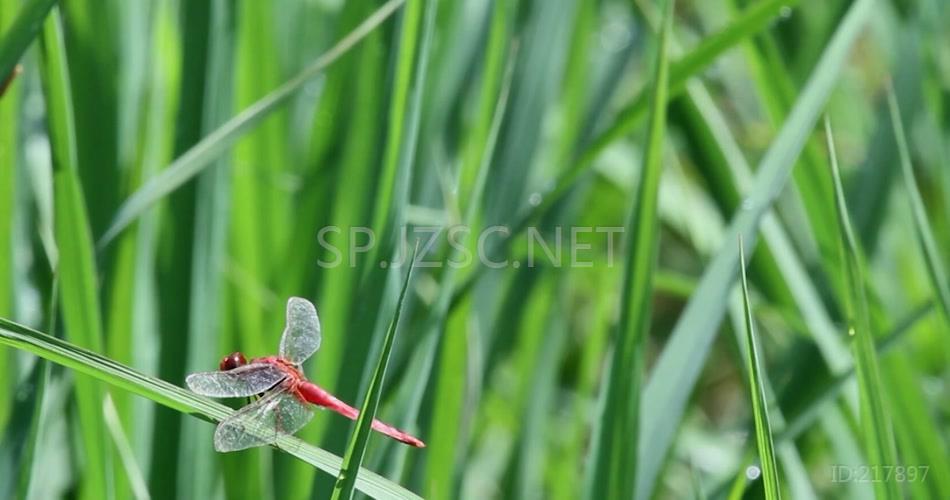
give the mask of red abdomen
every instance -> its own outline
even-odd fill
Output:
[[[310,382],[304,381],[297,385],[297,390],[301,397],[308,402],[334,411],[352,420],[356,420],[359,414],[358,410],[338,399],[318,386]],[[417,438],[378,420],[374,419],[372,423],[372,428],[377,431],[406,444],[417,447],[425,447],[425,444]]]

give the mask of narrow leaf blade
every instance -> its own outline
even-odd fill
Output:
[[[880,369],[871,326],[864,274],[855,235],[849,218],[838,166],[830,124],[826,119],[825,128],[831,162],[831,168],[835,191],[835,202],[844,264],[845,284],[848,290],[845,299],[849,335],[854,356],[859,390],[862,435],[867,461],[872,470],[882,471],[897,464],[893,428],[882,397],[886,391],[881,378]],[[874,486],[877,499],[896,499],[901,497],[898,483],[894,481],[875,481]]]
[[[641,433],[644,438],[639,449],[639,462],[641,469],[637,482],[637,500],[645,500],[650,497],[675,433],[725,311],[728,291],[734,284],[738,262],[738,248],[727,243],[714,256],[675,327],[646,385]],[[852,4],[843,18],[782,129],[760,163],[750,197],[745,200],[743,208],[733,219],[728,230],[730,234],[741,234],[745,240],[751,242],[761,219],[784,187],[794,164],[837,80],[838,74],[872,10],[873,0],[858,0]]]
[[[384,340],[384,344],[372,379],[369,386],[356,423],[356,427],[350,439],[340,472],[331,497],[334,500],[348,500],[352,498],[359,468],[362,463],[372,428],[372,424],[381,398],[384,379],[399,323],[407,290],[411,281],[413,266],[415,259],[415,253],[413,253],[405,279],[397,301],[395,311]]]
[[[589,498],[630,498],[634,492],[637,463],[637,434],[640,422],[640,404],[644,366],[644,348],[649,327],[654,270],[656,266],[659,241],[658,204],[659,187],[662,170],[669,73],[669,49],[672,30],[674,0],[667,0],[665,7],[657,53],[643,170],[627,229],[627,259],[621,294],[621,312],[606,390],[606,397],[590,470]]]
[[[781,498],[779,486],[778,473],[772,431],[769,416],[765,385],[763,381],[765,377],[754,330],[746,273],[746,259],[741,237],[739,243],[741,278],[745,324],[747,336],[747,347],[746,358],[748,375],[750,379],[749,383],[755,426],[756,440],[758,448],[766,500],[777,500]]]
[[[889,85],[887,93],[888,106],[900,160],[901,168],[914,222],[914,226],[925,261],[938,303],[946,321],[950,322],[950,281],[947,276],[931,226],[927,218],[926,210],[913,169],[906,137],[898,103],[893,87]]]

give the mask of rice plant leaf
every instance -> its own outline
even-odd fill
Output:
[[[393,14],[406,0],[389,0],[352,31],[305,69],[222,125],[192,147],[146,183],[122,204],[112,222],[98,242],[98,248],[103,248],[133,221],[150,207],[199,173],[228,148],[286,102],[302,87],[324,71]]]
[[[11,498],[20,497],[28,489],[34,475],[30,469],[33,464],[33,448],[35,447],[38,424],[42,414],[41,407],[49,371],[48,364],[41,360],[35,363],[27,377],[21,382],[22,386],[16,389],[26,391],[27,397],[14,399],[9,418],[5,423],[3,432],[0,438],[0,498]]]
[[[350,309],[356,313],[351,329],[365,334],[351,336],[343,356],[342,365],[361,376],[343,377],[338,381],[337,392],[342,397],[354,397],[366,391],[372,379],[374,366],[365,353],[381,352],[388,327],[387,317],[395,312],[396,293],[384,291],[398,289],[401,278],[398,266],[387,265],[407,257],[399,238],[409,200],[422,120],[422,111],[428,80],[428,70],[431,59],[437,14],[437,2],[430,0],[409,0],[403,13],[397,37],[397,47],[393,62],[392,93],[387,112],[387,127],[381,167],[376,171],[380,179],[376,185],[374,198],[370,197],[370,230],[378,236],[378,241],[366,255],[358,290],[359,298]],[[341,446],[345,433],[338,430],[330,433],[329,446]]]
[[[162,380],[147,376],[129,367],[89,350],[0,317],[0,344],[26,351],[139,396],[146,398],[169,408],[213,423],[219,422],[233,413],[233,409]],[[282,436],[275,442],[275,447],[306,462],[330,475],[338,475],[343,459],[320,448],[315,447],[291,436]],[[356,480],[356,488],[377,499],[418,499],[419,497],[398,485],[368,470],[360,470]]]
[[[378,84],[386,75],[386,61],[382,54],[386,36],[382,33],[375,33],[353,54],[352,70],[347,71],[345,62],[328,75],[326,94],[331,86],[338,84],[347,90],[338,92],[336,99],[339,103],[321,102],[322,107],[340,106],[349,119],[345,127],[336,126],[339,136],[332,135],[333,126],[315,123],[314,130],[319,130],[320,141],[341,141],[338,165],[339,172],[346,172],[332,188],[334,192],[332,204],[324,217],[339,227],[366,227],[369,223],[369,217],[375,197],[375,191],[367,189],[366,178],[374,178],[379,168],[378,160],[382,146],[377,141],[385,121],[385,89]],[[358,291],[362,267],[351,261],[351,265],[330,266],[323,270],[318,295],[322,309],[337,312],[322,318],[325,331],[344,331],[351,328],[351,318],[358,301],[354,301]],[[344,364],[345,343],[327,343],[322,349],[321,362],[311,366],[311,376],[322,386],[337,391],[339,387],[340,366]],[[372,9],[370,2],[349,2],[343,17],[355,17],[365,10]],[[312,266],[311,261],[314,257],[303,254],[294,245],[292,255],[302,268]],[[317,226],[314,215],[301,216],[297,222],[301,232]],[[335,427],[339,422],[319,422],[311,432],[314,437],[323,436],[327,426]],[[327,241],[337,244],[344,244],[343,234],[327,233]],[[348,82],[352,73],[361,75],[357,82]],[[327,484],[324,491],[328,493],[333,485]],[[332,109],[322,109],[321,113],[332,113]],[[344,449],[344,442],[340,440],[340,449]]]
[[[752,35],[768,27],[783,9],[789,9],[797,5],[800,0],[765,0],[756,3],[744,11],[725,28],[703,39],[698,46],[682,57],[670,64],[670,97],[676,97],[684,88],[689,79],[699,74],[713,63],[720,55]],[[647,94],[641,93],[628,105],[621,110],[614,121],[589,144],[585,149],[574,167],[575,170],[586,169],[590,164],[607,146],[626,134],[632,129],[647,110]],[[569,177],[560,178],[555,190],[567,186]]]
[[[28,377],[17,390],[26,392],[27,397],[18,397],[13,406],[11,420],[7,422],[0,446],[0,483],[5,484],[0,489],[0,497],[8,498],[35,498],[34,490],[42,483],[42,478],[35,472],[42,466],[37,459],[37,449],[42,437],[41,430],[43,425],[46,406],[48,402],[47,389],[50,380],[51,364],[46,360],[38,359],[34,364]],[[48,299],[49,309],[46,316],[46,327],[51,331],[55,329],[57,318],[58,281],[54,277]]]
[[[802,329],[809,332],[816,341],[820,352],[832,369],[836,371],[842,370],[851,365],[850,355],[829,315],[817,285],[807,271],[805,264],[794,247],[791,236],[773,209],[764,215],[760,228],[762,241],[750,263],[749,270],[752,280],[758,282],[759,288],[772,304],[800,311]],[[679,99],[674,107],[690,126],[688,136],[696,142],[697,159],[710,182],[717,187],[712,190],[727,214],[741,209],[742,193],[749,193],[754,176],[752,167],[748,163],[736,139],[730,132],[726,119],[705,87],[698,82],[690,82],[686,95]]]
[[[32,0],[21,7],[16,18],[7,30],[0,33],[0,82],[6,82],[8,78],[12,76],[18,61],[40,31],[44,20],[54,5],[58,4],[58,0]],[[0,97],[4,93],[0,91]]]
[[[781,442],[791,439],[795,439],[805,430],[811,426],[820,415],[820,411],[825,405],[837,400],[846,384],[854,379],[855,367],[853,366],[844,372],[821,380],[819,389],[814,391],[815,395],[805,407],[798,411],[793,411],[786,426],[776,437],[776,442]],[[929,316],[934,309],[934,304],[930,301],[917,307],[895,325],[875,343],[878,356],[882,356],[895,349],[917,323]]]
[[[853,366],[845,372],[834,376],[820,379],[815,394],[803,408],[790,411],[787,424],[782,430],[774,434],[773,439],[777,446],[799,438],[802,432],[810,428],[828,406],[838,400],[844,387],[854,378],[855,370]],[[935,307],[930,301],[916,307],[902,319],[894,324],[891,329],[876,342],[876,349],[879,356],[892,351],[907,337],[909,332],[922,320],[928,317]],[[733,487],[743,487],[736,494],[740,496],[744,491],[746,481],[744,473],[734,472],[735,481],[726,481],[720,484],[711,495],[712,498],[722,498],[731,483]],[[748,453],[739,464],[738,472],[744,470],[747,466],[752,464],[753,456]],[[799,365],[803,370],[814,370],[813,366],[806,362]],[[798,377],[793,375],[793,379]],[[779,406],[783,406],[780,401]]]
[[[10,315],[15,305],[15,297],[18,290],[15,284],[15,264],[13,260],[16,239],[14,232],[18,211],[16,201],[18,174],[18,168],[0,168],[0,314]],[[8,97],[0,100],[0,165],[16,165],[17,156],[22,149],[18,143],[19,135],[20,96],[19,87],[9,87]],[[0,0],[0,44],[8,26],[12,25],[14,18],[13,9],[21,4],[17,1],[11,0]],[[6,421],[12,405],[14,387],[10,384],[0,384],[0,425]],[[13,361],[7,352],[0,352],[0,373],[9,373]],[[4,83],[0,83],[0,98],[7,92]]]
[[[855,235],[849,217],[841,181],[830,123],[825,119],[825,130],[831,163],[831,168],[835,191],[835,201],[844,265],[845,283],[847,290],[845,301],[848,329],[855,361],[859,392],[862,436],[868,465],[874,470],[884,471],[886,466],[897,465],[893,430],[883,397],[885,390],[881,378],[877,353],[871,327],[864,274]],[[901,499],[898,481],[874,481],[875,496],[879,499]]]
[[[78,172],[75,126],[62,27],[57,10],[45,22],[41,42],[42,62],[41,69],[54,171],[54,234],[59,253],[59,260],[55,267],[60,278],[61,290],[60,300],[66,334],[71,340],[94,351],[101,351],[103,346],[103,329],[100,308],[92,237]],[[82,485],[84,498],[111,498],[106,472],[111,466],[110,456],[101,411],[103,393],[99,384],[87,378],[79,377],[74,381],[85,461]]]
[[[669,95],[672,99],[685,89],[687,82],[705,69],[726,51],[752,35],[766,28],[783,9],[796,5],[800,0],[764,0],[747,9],[724,29],[706,38],[694,49],[681,58],[670,63]],[[563,199],[593,165],[597,157],[611,144],[632,130],[648,110],[648,92],[643,92],[619,112],[613,122],[602,132],[592,139],[577,156],[572,165],[559,175],[554,183],[554,187],[541,197],[542,202],[521,212],[512,227],[512,237],[500,241],[499,245],[506,245],[515,240],[515,236],[526,230],[532,222],[540,219]],[[461,298],[471,290],[476,280],[485,270],[485,266],[478,266],[457,289],[452,300],[453,306],[461,302]],[[488,254],[493,255],[507,248],[488,246]]]
[[[225,295],[218,265],[227,260],[228,226],[231,208],[229,195],[232,185],[227,156],[222,156],[197,177],[193,221],[176,220],[176,231],[194,230],[188,261],[191,267],[187,291],[177,291],[185,285],[170,287],[179,302],[188,300],[187,334],[182,342],[187,345],[186,354],[177,368],[181,373],[201,370],[208,354],[218,351],[224,335],[222,314]],[[207,131],[226,121],[232,112],[233,86],[230,80],[234,53],[233,28],[234,11],[228,2],[216,1],[204,6],[199,2],[188,2],[186,19],[186,39],[208,44],[208,55],[185,56],[189,62],[186,71],[195,72],[191,77],[205,83],[190,89],[196,94],[187,99],[203,105],[180,103],[178,122],[189,130],[187,137],[179,132],[179,141],[198,141],[203,131],[189,124],[199,124]],[[187,498],[208,498],[214,495],[221,477],[221,462],[212,448],[197,450],[181,443],[210,442],[214,429],[190,419],[180,423],[180,441],[168,447],[178,453],[177,460],[172,456],[169,461],[177,462],[178,495]],[[153,469],[152,477],[169,476],[174,472]],[[256,457],[250,455],[241,459],[249,461]],[[312,470],[308,465],[297,462],[302,467]],[[207,29],[207,41],[201,38]],[[192,206],[184,203],[186,209]]]
[[[911,208],[915,229],[928,271],[928,275],[930,279],[945,321],[950,322],[950,285],[940,252],[936,243],[933,231],[927,217],[926,209],[918,187],[911,160],[905,132],[896,95],[893,86],[887,85],[887,97],[893,131],[896,141],[904,181]]]
[[[413,267],[416,256],[414,252],[410,261],[406,276],[396,304],[396,308],[385,337],[383,347],[372,379],[368,388],[356,423],[356,427],[351,436],[343,461],[338,478],[333,490],[331,500],[348,500],[352,498],[358,471],[362,463],[371,432],[371,427],[381,398],[384,379],[399,323],[407,290],[411,281]]]
[[[762,471],[762,476],[766,500],[777,500],[781,498],[779,486],[778,473],[771,425],[769,419],[768,404],[764,382],[765,374],[759,354],[760,349],[756,340],[746,274],[746,259],[742,241],[740,236],[739,245],[741,280],[747,341],[746,361],[755,426],[756,439]]]
[[[439,293],[422,328],[423,336],[410,361],[410,366],[397,396],[397,414],[405,415],[404,426],[415,425],[425,394],[426,381],[431,378],[438,351],[439,334],[447,329],[449,308],[459,269],[455,266],[448,266],[442,275]],[[508,105],[518,47],[514,45],[504,54],[504,46],[500,44],[492,49],[503,54],[486,53],[486,65],[501,65],[503,73],[497,95],[482,94],[481,113],[491,117],[487,134],[483,134],[478,129],[469,136],[471,141],[482,141],[468,147],[479,151],[471,154],[480,158],[469,189],[466,193],[468,201],[461,220],[462,224],[468,227],[476,227],[480,204],[487,183],[490,166]],[[403,472],[409,450],[403,446],[396,450],[389,477],[399,477]],[[454,469],[453,464],[437,463],[434,459],[426,472],[430,478],[449,477]],[[508,21],[505,6],[498,4],[494,10],[492,32],[504,31]],[[448,261],[458,262],[462,259],[463,249],[472,246],[471,238],[462,237],[461,244],[452,248]],[[428,456],[435,457],[437,443],[433,443]],[[440,429],[433,429],[430,436],[433,440],[439,435]],[[457,205],[451,209],[457,212],[463,212],[462,208]],[[435,412],[445,411],[444,404]]]
[[[640,425],[640,404],[644,366],[644,347],[649,329],[653,274],[656,266],[659,236],[657,205],[662,168],[669,76],[669,50],[673,21],[674,0],[666,0],[657,52],[643,168],[627,229],[627,259],[621,293],[621,309],[607,385],[606,396],[590,472],[588,498],[629,498],[633,495],[637,466],[637,435]]]
[[[407,159],[414,158],[418,128],[417,124],[421,106],[420,98],[412,94],[424,88],[428,54],[420,53],[420,42],[427,33],[423,28],[423,12],[434,15],[436,3],[423,0],[409,0],[402,21],[395,73],[393,77],[393,96],[390,104],[386,145],[373,214],[371,227],[384,237],[392,232],[391,227],[399,220],[398,213],[393,207],[401,207],[406,200],[411,177],[406,169]],[[422,57],[417,68],[415,62],[417,57]],[[370,258],[369,263],[375,263],[375,259]],[[388,239],[382,242],[388,246]],[[416,81],[413,87],[414,72]]]
[[[868,150],[864,161],[854,175],[850,190],[847,194],[851,208],[853,222],[863,247],[872,255],[882,246],[878,243],[887,219],[886,215],[891,207],[890,201],[896,177],[900,175],[900,169],[893,168],[900,160],[887,99],[875,106],[874,119],[875,127],[868,143]],[[896,67],[891,69],[889,80],[901,105],[902,116],[906,118],[919,116],[923,103],[923,88],[920,84],[923,78],[925,59],[917,56],[922,49],[920,37],[908,30],[899,40],[894,57]]]
[[[103,402],[103,413],[106,427],[115,446],[122,466],[120,470],[124,475],[135,498],[139,500],[147,500],[151,498],[144,475],[137,461],[131,446],[123,430],[119,415],[111,396],[107,394]]]
[[[726,308],[728,292],[735,283],[739,249],[728,243],[715,254],[703,275],[696,290],[677,323],[647,382],[644,394],[643,413],[636,499],[643,500],[649,499],[684,411],[686,403],[699,375]],[[853,43],[861,32],[871,11],[873,0],[858,0],[850,6],[780,132],[760,163],[751,193],[731,222],[728,234],[742,234],[745,241],[752,241],[759,223],[787,182],[791,169],[837,80],[838,73],[843,66]]]

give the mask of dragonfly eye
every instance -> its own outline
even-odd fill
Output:
[[[244,355],[240,352],[234,352],[224,357],[219,364],[219,369],[222,371],[229,371],[244,365],[248,363]]]

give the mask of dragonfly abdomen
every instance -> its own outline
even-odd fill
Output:
[[[348,405],[315,384],[307,381],[301,381],[296,389],[307,402],[333,410],[351,419],[356,419],[359,412],[354,408]]]
[[[317,385],[307,381],[301,381],[297,387],[297,391],[303,399],[310,403],[330,409],[337,412],[346,417],[354,420],[358,417],[359,411],[351,406],[343,402]],[[417,447],[425,447],[425,444],[419,439],[380,421],[375,418],[372,423],[372,428],[377,431],[404,443]]]

